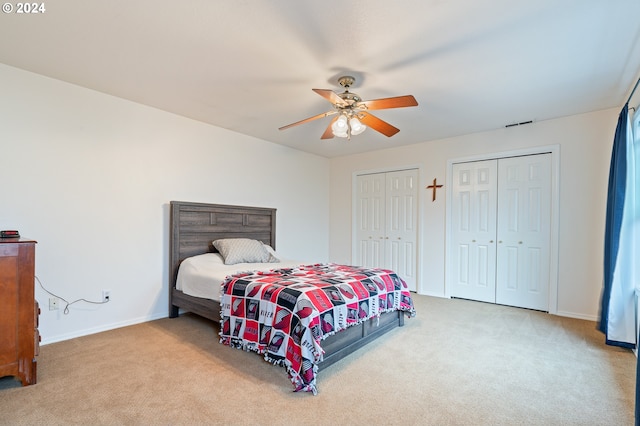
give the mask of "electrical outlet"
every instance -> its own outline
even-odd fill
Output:
[[[59,309],[59,299],[56,297],[50,297],[49,300],[49,310],[55,310]]]
[[[103,303],[109,302],[110,300],[110,290],[104,289],[102,291],[102,299]]]

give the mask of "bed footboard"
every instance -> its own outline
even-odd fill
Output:
[[[382,314],[379,319],[373,318],[357,326],[352,326],[333,335],[323,341],[322,346],[325,351],[324,359],[318,366],[319,371],[333,364],[391,330],[404,325],[404,312],[396,311]]]

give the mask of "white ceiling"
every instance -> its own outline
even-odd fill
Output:
[[[328,157],[332,157],[500,128],[513,122],[537,121],[623,105],[640,72],[640,0],[415,0],[332,0],[318,1],[288,0],[112,0],[108,1],[58,0],[44,2],[46,12],[37,14],[0,14],[0,62],[171,112],[251,136]],[[279,127],[332,109],[331,104],[310,90],[314,88],[341,90],[336,79],[345,73],[358,78],[352,90],[366,100],[411,94],[420,102],[418,107],[376,111],[375,115],[402,130],[390,139],[370,129],[351,139],[319,140],[330,119],[326,118],[283,131]]]

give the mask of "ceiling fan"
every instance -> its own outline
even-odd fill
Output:
[[[373,115],[368,111],[395,108],[418,106],[415,98],[410,95],[364,101],[356,94],[349,91],[356,79],[351,76],[343,76],[338,79],[339,84],[345,88],[345,92],[339,94],[327,89],[311,89],[334,105],[334,109],[285,126],[278,129],[283,130],[318,119],[337,114],[328,125],[321,139],[330,139],[335,136],[349,138],[363,132],[368,126],[388,137],[392,136],[399,132],[399,129]]]

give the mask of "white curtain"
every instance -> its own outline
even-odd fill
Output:
[[[629,175],[629,184],[634,197],[633,205],[630,208],[630,237],[632,248],[632,255],[629,259],[630,279],[634,284],[635,290],[640,295],[640,259],[637,257],[640,256],[640,113],[637,106],[634,110],[632,122],[632,132],[633,142],[629,156],[634,160],[629,162],[633,164],[633,174]]]

